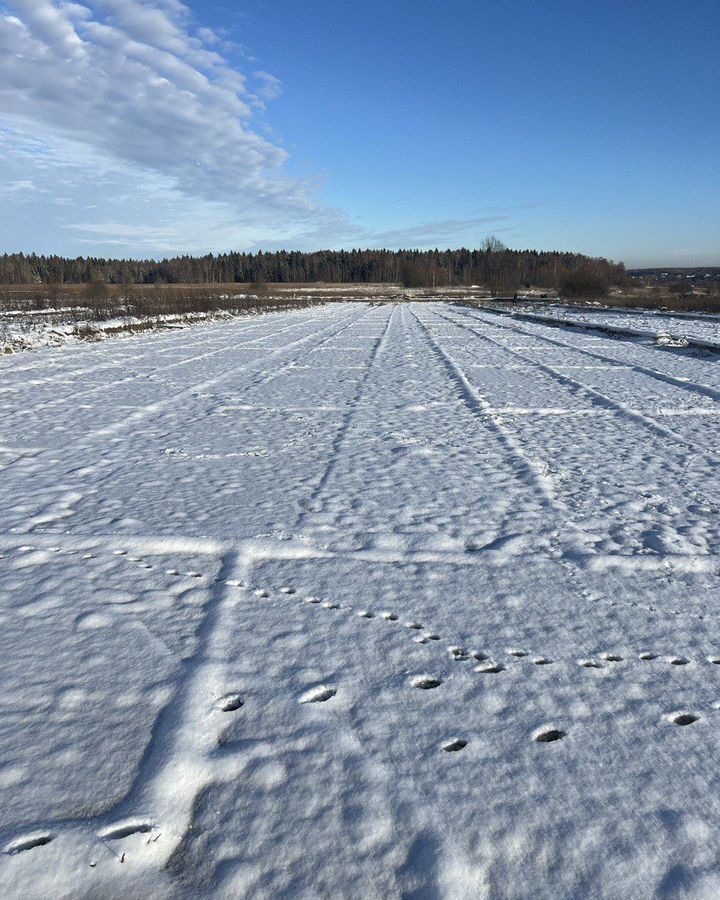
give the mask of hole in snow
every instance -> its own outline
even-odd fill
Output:
[[[37,833],[16,839],[6,846],[5,853],[12,854],[18,853],[49,844],[53,838],[53,834],[46,833]]]
[[[240,695],[233,693],[234,694],[229,694],[223,697],[217,702],[217,706],[221,711],[228,712],[236,711],[243,706],[244,702]]]
[[[419,622],[409,621],[405,623],[405,627],[415,630],[421,630],[423,626]]]
[[[552,664],[553,660],[546,657],[541,656],[533,659],[533,663],[537,665],[547,665]]]
[[[436,688],[442,683],[442,679],[427,675],[423,675],[412,678],[411,684],[413,687],[425,690]]]
[[[607,652],[600,654],[601,658],[609,662],[617,662],[622,661],[622,657],[619,655]]]
[[[391,612],[386,611],[381,613],[383,619],[390,621],[398,621],[398,615]]]
[[[280,588],[282,594],[291,595],[296,593],[295,588],[289,586],[285,586]]]
[[[682,712],[673,714],[670,717],[670,721],[674,724],[680,726],[686,726],[698,721],[699,717],[692,713]]]
[[[308,703],[325,702],[335,696],[337,692],[336,688],[323,685],[307,690],[300,698],[299,701],[302,704]]]
[[[153,830],[153,825],[146,822],[128,822],[108,827],[99,833],[100,837],[107,840],[115,840],[124,838],[137,833],[148,833]]]
[[[687,658],[680,656],[675,656],[669,660],[670,664],[676,666],[682,666],[686,665],[690,662]]]
[[[645,661],[650,661],[655,660],[658,658],[657,654],[650,651],[644,651],[639,654],[639,659]]]
[[[475,668],[475,672],[483,674],[495,674],[504,671],[504,667],[492,660],[488,660],[487,662],[476,667]]]
[[[373,613],[369,611],[363,610],[362,610],[357,613],[358,616],[362,618],[369,619],[373,618]]]
[[[560,740],[566,736],[566,732],[558,729],[549,729],[547,730],[543,730],[535,734],[534,739],[536,742],[545,743],[554,742]]]
[[[463,739],[456,739],[443,744],[443,750],[447,752],[455,752],[459,751],[463,749],[467,746],[467,741]]]
[[[508,655],[520,658],[528,656],[528,651],[518,648],[508,648],[506,651]]]
[[[599,661],[591,659],[585,659],[577,661],[581,667],[588,668],[594,668],[598,669],[602,668],[602,664]]]

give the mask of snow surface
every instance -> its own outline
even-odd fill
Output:
[[[633,310],[605,309],[601,307],[583,307],[546,304],[540,308],[530,307],[527,311],[534,315],[547,316],[586,326],[607,326],[639,332],[657,340],[679,343],[689,340],[696,340],[720,347],[720,315],[711,313],[675,313],[646,310]]]
[[[711,357],[667,352],[660,348],[442,304],[341,304],[4,357],[0,377],[0,573],[0,839],[3,897],[176,897],[525,898],[716,897],[720,895],[720,447],[720,364]]]

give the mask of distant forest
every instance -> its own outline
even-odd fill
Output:
[[[6,254],[0,257],[0,284],[80,284],[94,282],[110,284],[155,284],[300,283],[397,283],[408,287],[485,286],[497,291],[513,291],[528,286],[562,290],[566,293],[604,293],[610,285],[625,283],[626,273],[623,264],[573,253],[507,249],[498,239],[490,238],[478,249],[411,251],[365,250],[303,252],[289,251],[248,253],[236,252],[198,257],[184,256],[161,260],[122,260],[90,257],[70,259],[57,256]]]

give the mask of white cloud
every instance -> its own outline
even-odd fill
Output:
[[[302,219],[320,216],[304,182],[287,177],[282,169],[288,154],[253,128],[252,113],[258,95],[267,100],[279,93],[279,81],[267,73],[258,74],[262,87],[253,94],[247,90],[244,76],[216,51],[217,37],[212,30],[194,27],[189,9],[178,0],[101,0],[64,3],[59,0],[6,0],[12,12],[0,15],[0,115],[8,123],[22,123],[39,138],[63,137],[76,142],[94,153],[166,179],[186,195],[212,202],[221,202],[246,215],[252,212],[259,222],[281,215]]]
[[[260,81],[261,85],[255,93],[264,100],[271,100],[277,98],[282,92],[282,83],[279,79],[267,72],[260,70],[253,73],[254,77]]]

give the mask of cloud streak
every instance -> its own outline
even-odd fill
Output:
[[[218,201],[261,218],[284,213],[301,218],[317,214],[305,184],[283,174],[287,152],[258,133],[253,125],[252,110],[278,94],[281,85],[271,74],[258,71],[254,88],[216,49],[218,39],[210,29],[193,27],[189,9],[178,0],[89,0],[85,3],[67,3],[50,0],[9,0],[11,13],[0,15],[0,113],[16,121],[23,121],[78,142],[96,152],[167,179],[185,194],[210,201]]]

